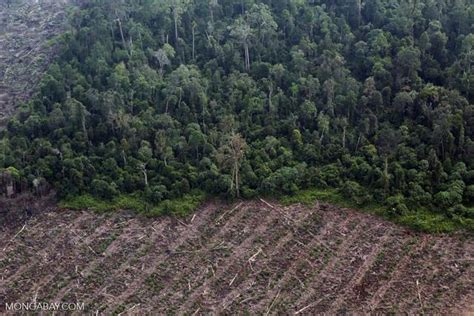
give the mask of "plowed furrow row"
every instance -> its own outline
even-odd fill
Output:
[[[346,303],[346,299],[354,290],[354,288],[358,286],[376,261],[377,257],[384,246],[389,237],[386,227],[382,226],[382,229],[373,232],[370,230],[364,239],[367,241],[360,251],[355,251],[355,255],[359,256],[351,260],[351,266],[352,270],[343,274],[346,278],[342,278],[341,286],[335,292],[336,296],[334,300],[330,303],[328,313],[340,313],[348,310],[348,306]],[[356,261],[353,264],[352,260]]]
[[[449,246],[456,242],[447,236],[445,239],[438,238],[427,246],[422,255],[413,263],[417,268],[410,278],[405,277],[406,283],[414,279],[417,299],[415,301],[410,297],[402,297],[400,307],[401,309],[413,314],[422,312],[430,314],[438,310],[437,305],[441,302],[457,302],[461,301],[463,297],[468,295],[470,289],[465,284],[473,284],[474,276],[474,269],[470,260],[463,260],[464,254],[472,254],[472,247],[469,253],[469,247],[465,247],[461,244],[455,250],[451,249],[448,255],[447,250]],[[431,284],[440,284],[436,287],[429,286]]]
[[[403,275],[406,271],[407,266],[410,265],[411,267],[412,258],[420,253],[425,247],[428,241],[428,238],[424,236],[419,240],[414,241],[415,244],[409,246],[410,248],[406,255],[399,263],[395,268],[391,276],[389,281],[381,286],[375,293],[370,301],[369,306],[373,312],[378,313],[383,313],[388,311],[384,308],[383,300],[387,297],[387,292],[395,286],[398,281]],[[405,288],[406,284],[402,286]]]
[[[71,280],[74,277],[82,278],[83,276],[87,276],[89,269],[102,261],[105,256],[104,252],[115,242],[121,243],[125,241],[119,238],[115,239],[121,232],[124,227],[125,221],[121,223],[114,223],[112,227],[108,230],[101,228],[98,229],[100,235],[90,238],[85,237],[82,241],[89,242],[89,251],[98,255],[96,260],[92,260],[84,269],[80,270],[82,266],[77,264],[73,249],[78,246],[68,238],[66,238],[65,243],[65,247],[67,254],[63,258],[63,260],[58,260],[47,267],[49,271],[49,277],[37,282],[34,291],[35,295],[38,295],[40,291],[49,298],[60,289],[57,280],[53,280],[57,276],[61,276],[61,286],[67,286],[67,282]],[[121,217],[116,216],[110,220],[110,222],[119,220]],[[54,286],[54,289],[50,289],[49,286]],[[43,298],[43,296],[38,296],[38,298]]]
[[[425,285],[429,280],[428,273],[439,265],[439,261],[433,249],[439,241],[437,238],[433,238],[429,235],[426,245],[419,253],[414,255],[411,259],[410,265],[412,270],[410,275],[403,274],[395,283],[398,288],[402,283],[404,286],[404,291],[394,291],[394,289],[390,289],[387,291],[386,298],[391,296],[397,300],[396,308],[403,311],[416,310],[415,314],[424,313],[425,308],[424,304],[425,298]],[[444,271],[441,273],[445,273],[448,271]]]
[[[230,254],[235,241],[241,238],[242,233],[246,234],[250,234],[249,226],[262,214],[249,208],[243,207],[234,211],[222,228],[210,224],[203,238],[200,238],[189,247],[183,247],[177,250],[167,261],[167,265],[165,270],[160,269],[157,273],[173,276],[165,282],[167,284],[162,291],[160,291],[155,299],[162,306],[175,306],[177,301],[181,299],[195,288],[201,286],[211,269],[214,274],[224,262]]]
[[[327,236],[336,236],[338,232],[335,227],[345,227],[350,220],[339,213],[335,217],[333,221],[325,221],[326,213],[321,213],[323,223],[327,223],[324,227],[318,228],[319,232],[307,233],[311,226],[305,225],[300,230],[303,234],[298,235],[298,243],[296,240],[290,241],[290,245],[284,248],[290,250],[276,255],[268,267],[275,267],[273,272],[271,269],[269,272],[272,276],[267,286],[260,294],[259,298],[248,297],[238,305],[245,306],[261,313],[265,312],[272,303],[275,297],[280,293],[286,294],[294,290],[294,285],[300,287],[305,287],[304,281],[300,277],[305,274],[304,268],[317,264],[324,265],[326,258],[332,250],[327,249],[327,245],[326,240],[334,240],[335,238]],[[322,253],[324,258],[319,258]],[[235,310],[239,306],[233,306]],[[309,257],[306,253],[310,253]],[[313,271],[317,271],[316,267]]]
[[[174,233],[169,236],[165,236],[168,242],[161,246],[151,248],[149,253],[143,261],[139,260],[137,263],[141,263],[141,267],[138,271],[133,265],[130,265],[133,275],[131,275],[131,282],[126,290],[118,296],[114,298],[113,302],[117,302],[116,306],[111,305],[105,312],[110,313],[120,304],[127,301],[129,297],[133,295],[145,282],[146,279],[155,271],[157,266],[161,263],[164,262],[169,255],[168,253],[173,252],[189,239],[196,238],[200,227],[207,224],[208,219],[212,214],[214,209],[211,207],[207,207],[199,213],[193,223],[186,227],[182,225],[176,226]],[[172,238],[173,234],[176,238]]]
[[[167,219],[162,219],[149,224],[146,227],[148,231],[148,236],[139,240],[139,244],[131,247],[135,249],[129,256],[120,261],[114,262],[116,267],[110,275],[105,276],[103,283],[106,287],[99,287],[94,291],[94,295],[105,296],[101,303],[111,306],[115,304],[115,308],[119,313],[125,305],[115,300],[130,287],[128,286],[133,283],[136,275],[145,269],[145,260],[149,260],[156,248],[164,248],[171,239],[176,237],[171,228],[171,222]]]
[[[6,288],[10,291],[10,295],[19,299],[33,287],[38,283],[42,284],[42,278],[47,278],[51,270],[50,266],[62,260],[68,255],[69,247],[65,246],[71,238],[70,231],[91,219],[90,214],[83,213],[71,224],[63,224],[55,229],[51,229],[54,222],[33,231],[28,231],[22,238],[18,247],[11,253],[14,258],[26,258],[27,261],[17,267],[9,271],[3,271],[2,275],[4,278],[0,283],[0,288]],[[42,240],[42,243],[35,243],[36,240]]]
[[[80,212],[67,214],[64,220],[61,215],[57,213],[49,213],[42,216],[43,221],[26,221],[24,226],[14,230],[10,238],[5,239],[5,245],[0,249],[1,253],[0,265],[2,274],[3,281],[16,272],[21,266],[16,260],[30,260],[35,261],[38,257],[38,253],[44,252],[48,254],[44,246],[50,244],[40,245],[36,243],[37,238],[44,240],[60,240],[60,238],[67,234],[67,230],[71,228],[71,222],[77,217],[86,217],[90,214]],[[29,251],[29,253],[21,256],[22,251]]]
[[[244,227],[244,233],[237,237],[236,247],[232,249],[232,253],[220,266],[214,275],[210,278],[206,279],[202,285],[196,289],[186,297],[186,301],[177,312],[182,313],[187,309],[193,309],[193,306],[206,306],[206,301],[215,297],[217,290],[220,294],[223,289],[219,289],[220,284],[227,281],[226,278],[229,275],[234,275],[243,265],[247,264],[247,260],[257,253],[256,257],[262,252],[253,247],[255,239],[260,238],[268,228],[270,223],[274,220],[277,214],[267,209],[260,208],[252,211],[256,212],[258,225],[255,227],[255,220]]]
[[[200,233],[179,246],[161,263],[156,268],[153,272],[146,280],[146,286],[136,291],[133,295],[135,297],[140,297],[140,301],[156,307],[161,306],[170,306],[166,300],[168,295],[177,291],[189,290],[190,284],[188,279],[180,280],[190,273],[193,274],[206,273],[199,270],[210,272],[210,268],[216,261],[210,256],[204,255],[205,245],[209,244],[209,247],[216,248],[226,246],[219,242],[224,239],[223,235],[229,231],[236,231],[237,227],[245,222],[251,221],[250,217],[243,217],[248,213],[246,207],[242,207],[237,206],[231,214],[224,215],[228,219],[225,223],[217,220],[221,218],[222,214],[218,216],[214,213],[210,215],[208,224],[201,226]],[[212,252],[213,256],[217,256],[222,250],[217,250]],[[209,225],[209,221],[215,224],[216,225]],[[145,295],[149,291],[152,295]],[[206,262],[201,262],[201,260],[206,260]]]
[[[402,258],[404,257],[409,249],[408,245],[412,237],[408,236],[398,236],[393,234],[393,231],[390,231],[390,237],[381,248],[377,254],[370,268],[363,276],[358,283],[353,286],[349,293],[344,296],[343,305],[346,309],[359,313],[369,313],[370,311],[369,303],[371,299],[381,285],[386,283],[390,278],[393,271]]]
[[[466,286],[466,284],[474,285],[474,239],[451,241],[445,239],[441,242],[437,253],[442,259],[440,262],[441,266],[431,271],[432,274],[436,276],[437,280],[441,286],[434,288],[432,296],[436,296],[434,301],[429,295],[425,300],[431,299],[430,308],[426,308],[426,313],[433,313],[440,310],[446,310],[446,302],[452,302],[448,313],[453,314],[460,314],[464,307],[466,315],[474,314],[474,292],[470,286]],[[458,277],[454,276],[455,280],[453,283],[453,276],[443,272],[445,268],[457,273]],[[452,245],[456,243],[459,245],[454,250]],[[446,250],[451,250],[448,254]]]
[[[240,301],[246,300],[250,301],[252,293],[264,295],[272,276],[275,271],[269,272],[276,267],[282,268],[276,263],[283,257],[283,253],[295,253],[294,249],[290,246],[290,242],[301,238],[299,237],[297,228],[304,222],[310,223],[308,229],[313,228],[313,225],[319,228],[323,225],[320,224],[320,214],[314,210],[308,211],[307,214],[300,215],[299,218],[294,218],[292,223],[284,225],[285,227],[280,228],[281,222],[277,225],[271,225],[275,231],[285,232],[285,234],[272,234],[275,238],[268,241],[263,249],[264,257],[256,262],[252,267],[253,274],[249,275],[245,275],[237,273],[231,280],[233,285],[237,279],[239,286],[235,286],[218,304],[216,311],[217,315],[223,313],[232,305]],[[293,242],[293,247],[301,247],[300,244]],[[284,264],[286,263],[290,264],[292,260],[287,260],[280,263]],[[242,291],[242,288],[249,290],[247,291]],[[313,235],[317,232],[312,231]]]
[[[109,230],[112,225],[116,217],[103,216],[97,224],[88,223],[77,229],[72,229],[71,232],[69,246],[74,250],[70,257],[71,261],[70,265],[66,262],[61,264],[59,268],[64,277],[62,280],[64,285],[56,291],[53,301],[61,301],[65,297],[67,293],[80,287],[80,273],[92,262],[98,259],[100,255],[93,248],[100,238],[103,238],[108,235]]]
[[[330,258],[326,265],[320,270],[312,278],[308,279],[309,285],[307,289],[302,293],[299,299],[296,294],[289,295],[289,299],[290,302],[294,300],[295,311],[310,305],[310,310],[317,310],[321,308],[325,310],[324,304],[332,300],[334,290],[340,286],[343,275],[331,272],[344,268],[350,265],[353,258],[350,254],[354,247],[356,247],[358,239],[364,230],[368,229],[370,225],[365,221],[363,221],[358,223],[356,227],[348,232],[342,233],[344,238],[335,251],[330,254]],[[293,295],[294,299],[290,299]],[[319,304],[315,304],[316,300]]]
[[[252,265],[251,274],[238,273],[231,279],[236,278],[232,284],[238,284],[232,290],[219,300],[216,313],[220,314],[230,310],[240,301],[249,304],[253,304],[260,299],[264,297],[272,282],[277,273],[281,272],[286,270],[284,266],[289,266],[301,247],[307,241],[306,237],[311,237],[312,234],[317,234],[322,225],[320,222],[321,218],[320,213],[315,210],[312,210],[293,217],[290,224],[280,218],[279,225],[272,225],[274,232],[267,233],[265,237],[270,237],[265,243],[263,248],[263,257]],[[302,232],[299,229],[303,221],[308,228]],[[242,292],[242,288],[247,289]],[[285,234],[277,233],[279,231]],[[283,223],[284,227],[280,228]],[[291,254],[291,258],[287,257]]]
[[[227,206],[211,204],[187,219],[159,218],[152,221],[124,212],[105,215],[65,211],[39,214],[29,220],[25,229],[9,243],[3,243],[8,250],[0,262],[0,302],[30,301],[63,302],[84,302],[89,314],[186,315],[263,315],[372,314],[406,313],[411,314],[459,314],[468,308],[472,297],[474,274],[473,261],[474,243],[469,236],[437,236],[420,234],[348,209],[340,209],[324,204],[312,209],[283,207],[259,200]],[[1,236],[14,236],[21,227]]]
[[[103,303],[107,301],[101,297],[107,294],[107,288],[112,285],[106,282],[106,278],[116,274],[116,270],[123,261],[135,252],[140,245],[142,240],[146,237],[146,233],[139,223],[135,221],[131,223],[127,223],[127,230],[120,234],[121,228],[111,230],[108,238],[102,241],[98,248],[101,249],[108,247],[102,253],[100,257],[96,260],[91,262],[85,269],[80,272],[79,281],[81,291],[76,293],[72,293],[79,300],[86,303],[92,309],[97,310],[94,302],[98,301]],[[111,242],[111,238],[116,238]],[[97,246],[92,248],[96,250]],[[108,242],[111,245],[107,246]]]

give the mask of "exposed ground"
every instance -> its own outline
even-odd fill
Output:
[[[308,208],[298,205],[283,207],[258,200],[226,206],[219,203],[210,203],[185,220],[169,218],[145,219],[126,212],[104,215],[83,211],[56,210],[35,215],[2,227],[0,235],[0,302],[46,301],[85,302],[88,312],[144,314],[290,314],[309,315],[317,313],[374,313],[379,314],[403,312],[408,314],[465,313],[474,312],[470,304],[474,298],[474,239],[466,236],[437,236],[415,233],[369,215],[324,204]]]
[[[48,64],[54,54],[54,47],[47,42],[63,29],[63,25],[66,15],[64,11],[66,0],[16,0],[8,7],[8,1],[1,0],[0,5],[0,127],[6,124],[6,119],[12,116],[19,102],[28,98]]]

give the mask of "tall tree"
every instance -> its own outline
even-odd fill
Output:
[[[245,139],[239,134],[233,134],[230,135],[226,141],[219,149],[217,155],[217,160],[223,167],[231,169],[231,177],[230,190],[236,197],[240,197],[240,170],[242,162],[244,158],[245,152],[247,145]]]
[[[251,40],[253,36],[253,31],[250,26],[243,17],[239,17],[239,18],[235,20],[234,24],[230,28],[230,35],[238,40],[239,43],[243,46],[244,52],[244,65],[246,70],[249,71],[250,69],[250,58],[249,47]]]

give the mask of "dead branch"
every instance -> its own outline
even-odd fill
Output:
[[[117,315],[119,316],[123,314],[128,313],[140,305],[141,304],[136,304],[134,305],[129,309],[128,310],[123,312]]]
[[[249,263],[254,262],[256,257],[262,252],[262,250],[260,247],[259,249],[255,254],[251,256],[248,260]]]
[[[264,198],[259,198],[260,201],[269,207],[273,209],[275,209],[275,206],[274,206],[268,202],[263,199]]]
[[[422,312],[423,316],[424,314],[424,308],[422,300],[421,295],[419,284],[419,280],[417,278],[416,283],[418,297],[420,304]]]
[[[277,294],[273,300],[271,304],[267,310],[266,314],[265,314],[266,316],[270,314],[271,309],[275,303],[279,296],[281,291],[281,289],[280,289]]]
[[[242,304],[246,302],[255,298],[255,296],[251,296],[253,297],[249,297],[239,302],[239,304]]]
[[[240,207],[243,203],[244,202],[240,202],[240,203],[235,206],[235,207],[228,211],[223,213],[216,221],[216,223],[220,222],[226,215],[230,214]]]
[[[236,279],[238,275],[238,273],[236,273],[236,274],[229,284],[229,286],[233,286],[232,285]]]
[[[3,249],[3,251],[5,251],[10,243],[11,242],[24,230],[27,224],[26,222],[21,229],[8,241],[6,245]]]
[[[327,297],[328,296],[326,296],[322,298],[317,301],[310,304],[302,308],[293,314],[296,315],[297,315],[303,312],[309,308],[313,306],[318,305],[321,301]]]
[[[87,245],[88,248],[96,255],[98,255],[98,253],[96,253],[90,245]]]
[[[297,315],[303,312],[307,309],[311,307],[314,303],[312,303],[302,308],[293,314],[296,315]]]
[[[292,276],[299,282],[302,289],[306,288],[305,287],[304,282],[299,278],[295,275]]]
[[[259,198],[260,201],[272,209],[278,212],[290,223],[294,223],[296,222],[283,211],[261,198]]]
[[[241,293],[237,293],[232,299],[231,301],[223,304],[223,310],[227,310],[231,304],[237,300],[241,295]]]
[[[175,218],[178,222],[179,223],[184,226],[187,227],[188,227],[190,226],[177,218]]]
[[[25,228],[27,223],[25,223],[21,229],[20,228],[20,232],[19,230],[12,239],[12,240],[16,238]]]

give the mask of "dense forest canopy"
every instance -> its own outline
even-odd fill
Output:
[[[0,167],[31,187],[44,183],[52,184],[61,196],[90,194],[109,200],[118,195],[138,192],[151,203],[179,197],[195,189],[214,195],[253,197],[259,195],[292,194],[303,188],[332,186],[359,205],[375,201],[387,206],[387,212],[395,216],[425,208],[472,223],[474,194],[474,6],[470,0],[264,0],[195,0],[77,1],[80,7],[71,17],[71,30],[60,38],[60,55],[44,76],[35,95],[8,124],[0,144],[3,155]]]

